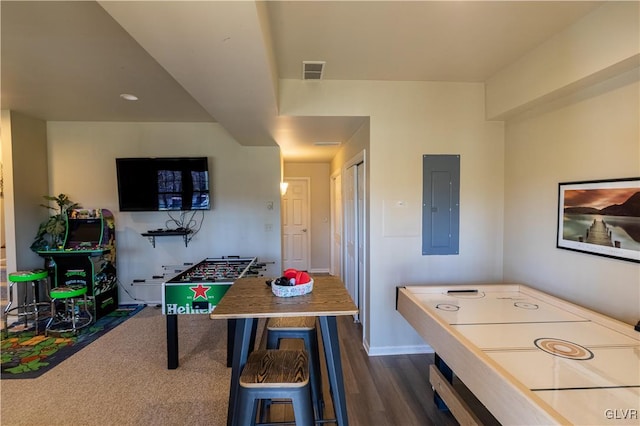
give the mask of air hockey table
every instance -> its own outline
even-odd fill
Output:
[[[461,424],[478,424],[479,420],[451,384],[454,374],[501,423],[507,425],[636,425],[640,424],[640,334],[632,326],[523,285],[515,284],[488,284],[475,286],[463,285],[441,286],[406,286],[397,288],[397,310],[436,352],[436,363],[430,367],[430,380],[436,394],[436,403],[446,405]]]
[[[248,276],[256,276],[265,264],[258,264],[255,257],[248,257],[231,256],[223,258],[207,258],[176,275],[162,284],[162,312],[166,317],[167,369],[175,369],[179,366],[178,315],[209,315],[230,287],[237,279]],[[233,344],[232,339],[235,329],[235,321],[228,321],[227,362],[230,367]]]

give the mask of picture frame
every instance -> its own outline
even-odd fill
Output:
[[[558,186],[558,207],[557,248],[575,251],[640,263],[640,177],[629,178],[572,182],[561,182]]]

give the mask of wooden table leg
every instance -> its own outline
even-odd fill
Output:
[[[236,319],[228,319],[227,322],[227,367],[232,367],[233,357],[234,345],[236,326]]]
[[[483,424],[455,389],[449,379],[443,375],[441,371],[434,365],[430,365],[429,370],[429,380],[434,390],[434,398],[437,394],[439,399],[455,418],[460,425],[469,426],[480,426]]]
[[[178,353],[178,336],[177,315],[167,315],[166,322],[166,337],[167,351],[168,369],[175,369],[179,366]]]
[[[434,359],[434,363],[435,367],[439,370],[442,375],[449,383],[453,383],[453,372],[449,366],[443,361],[436,352]],[[438,391],[434,390],[434,402],[440,411],[445,411],[449,410],[445,402],[437,392]]]
[[[233,351],[233,357],[229,397],[227,424],[229,426],[236,426],[237,422],[236,407],[238,402],[239,380],[242,369],[246,363],[248,355],[253,347],[254,341],[251,340],[252,332],[256,320],[251,318],[242,318],[236,320],[235,331],[235,339]]]

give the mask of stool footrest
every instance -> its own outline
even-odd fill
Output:
[[[51,317],[45,328],[45,334],[71,332],[75,334],[80,329],[89,326],[93,321],[93,317],[88,307],[87,288],[86,286],[71,285],[66,287],[59,287],[52,289],[50,293],[51,301]],[[64,308],[58,311],[57,305],[64,306]]]
[[[315,328],[316,316],[298,316],[296,317],[277,317],[269,318],[266,326],[269,331],[290,330],[288,329],[303,330],[310,330]]]
[[[281,340],[286,339],[301,339],[304,343],[304,348],[307,353],[309,361],[309,379],[312,391],[313,401],[316,414],[316,421],[323,419],[324,403],[322,392],[322,383],[320,363],[320,354],[316,329],[316,316],[295,316],[293,317],[275,317],[268,319],[266,327],[266,349],[276,349],[280,347]],[[263,410],[270,405],[270,401],[264,401]]]

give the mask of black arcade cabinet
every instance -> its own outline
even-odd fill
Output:
[[[46,259],[46,266],[49,271],[52,287],[56,287],[77,284],[86,285],[88,289],[88,295],[90,307],[95,320],[116,309],[118,305],[118,292],[116,270],[115,247],[115,234],[114,215],[107,209],[77,209],[69,212],[67,219],[67,231],[62,249],[38,251],[38,254]]]

